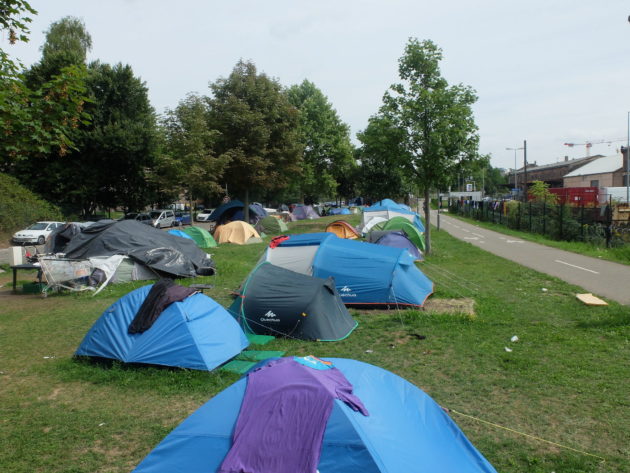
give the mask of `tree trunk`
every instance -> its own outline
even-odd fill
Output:
[[[431,229],[430,224],[430,192],[429,188],[426,188],[424,194],[424,202],[425,224],[425,254],[430,254],[431,250],[431,240],[430,233]]]
[[[244,203],[244,210],[243,208],[244,218],[245,222],[249,223],[249,211],[250,213],[249,204],[249,193],[247,189],[245,190]]]

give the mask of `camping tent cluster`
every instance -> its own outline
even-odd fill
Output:
[[[133,471],[140,473],[169,473],[173,471],[227,473],[239,471],[310,473],[315,472],[429,472],[496,473],[490,463],[478,452],[444,410],[419,388],[386,370],[358,361],[338,358],[320,359],[309,356],[267,359],[248,371],[242,378],[209,400],[161,441]],[[203,294],[164,279],[131,292],[106,309],[84,337],[75,355],[146,364],[209,371],[216,369],[248,347],[250,334],[281,336],[300,340],[337,341],[347,338],[357,326],[346,306],[374,307],[378,306],[421,307],[433,290],[433,284],[413,262],[420,256],[411,254],[422,235],[413,218],[390,215],[369,233],[368,239],[380,244],[356,241],[360,234],[344,221],[333,222],[323,233],[284,235],[288,227],[278,218],[260,215],[255,224],[262,230],[275,235],[259,262],[242,284],[228,310]],[[133,220],[100,226],[73,236],[65,249],[80,258],[110,252],[112,256],[123,257],[114,247],[124,241],[125,254],[162,275],[212,274],[214,266],[199,246],[207,248],[227,241],[240,244],[260,240],[259,234],[246,222],[226,216],[238,206],[230,206],[217,216],[214,238],[200,229],[165,232],[146,227],[153,232],[138,238]]]
[[[334,233],[293,234],[270,246],[263,255],[263,260],[301,274],[323,278],[333,277],[337,291],[346,305],[373,306],[377,305],[384,306],[390,305],[404,307],[422,307],[425,301],[433,291],[433,283],[414,265],[414,257],[405,249],[376,245],[337,237]]]

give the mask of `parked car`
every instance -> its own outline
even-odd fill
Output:
[[[196,220],[199,221],[204,221],[202,222],[208,221],[208,219],[214,210],[215,209],[206,209],[196,215]]]
[[[46,221],[37,222],[25,229],[17,232],[12,236],[12,241],[17,244],[24,244],[29,243],[41,245],[44,244],[48,236],[58,227],[64,225],[64,222]]]
[[[175,219],[173,223],[177,226],[190,225],[192,224],[191,216],[190,213],[185,213],[181,211],[175,211]]]
[[[153,220],[150,214],[146,213],[137,213],[139,214],[135,214],[135,216],[133,219],[142,223],[149,225],[153,225]]]
[[[152,225],[157,228],[172,227],[174,223],[175,219],[174,212],[173,210],[154,210],[149,213],[152,220]]]

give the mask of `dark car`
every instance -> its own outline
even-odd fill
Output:
[[[191,225],[192,222],[190,213],[185,213],[181,211],[175,211],[175,218],[173,224],[176,226]]]

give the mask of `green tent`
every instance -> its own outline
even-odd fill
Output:
[[[288,231],[288,228],[285,222],[280,219],[276,218],[272,216],[267,216],[260,221],[260,225],[263,231],[268,234],[274,235],[278,235]]]
[[[209,232],[203,228],[194,226],[187,227],[183,231],[188,235],[193,238],[196,244],[201,248],[207,248],[216,247],[217,243]]]
[[[385,222],[375,225],[373,229],[377,227],[382,230],[403,230],[411,242],[423,252],[425,249],[425,245],[424,236],[412,222],[403,217],[397,216]]]

